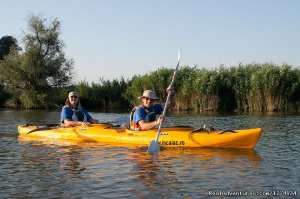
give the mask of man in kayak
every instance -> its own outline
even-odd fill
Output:
[[[98,120],[94,119],[81,105],[78,93],[74,91],[73,91],[68,94],[68,97],[65,102],[65,106],[62,108],[61,115],[61,120],[62,126],[72,126],[85,125],[93,123],[98,123]]]
[[[161,115],[156,119],[157,115],[161,114],[163,110],[163,105],[155,102],[159,99],[156,94],[155,91],[151,90],[146,90],[142,93],[144,94],[138,98],[142,100],[143,104],[139,106],[133,108],[130,115],[130,129],[133,130],[149,130],[157,126],[164,121],[165,117]],[[166,91],[169,92],[170,90],[170,100],[167,108],[171,108],[175,106],[174,91],[174,89],[169,86]]]

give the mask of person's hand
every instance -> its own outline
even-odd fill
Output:
[[[166,90],[167,93],[171,92],[170,93],[170,95],[174,95],[175,94],[174,87],[170,87],[172,86],[170,84]]]
[[[164,115],[160,115],[157,120],[156,123],[158,125],[162,123],[163,121],[164,123],[165,117]]]
[[[80,124],[84,126],[87,126],[91,123],[87,122],[81,122]]]

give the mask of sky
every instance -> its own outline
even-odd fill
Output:
[[[107,80],[120,79],[130,79],[135,75],[143,75],[163,67],[175,67],[177,63],[177,54],[180,49],[182,65],[202,67],[214,69],[222,65],[226,67],[236,66],[240,63],[245,64],[271,62],[278,65],[289,64],[295,67],[300,67],[300,0],[150,0],[24,0],[0,0],[0,37],[9,35],[15,37],[21,45],[21,40],[24,36],[23,31],[28,32],[26,18],[31,15],[41,16],[49,21],[57,18],[61,23],[61,34],[60,38],[65,44],[64,50],[67,58],[72,58],[74,62],[75,82],[85,81],[98,83],[100,78]]]

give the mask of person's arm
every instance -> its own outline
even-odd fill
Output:
[[[175,107],[176,103],[175,102],[175,97],[173,93],[171,96],[170,94],[170,99],[168,105],[168,109],[170,109],[174,107]]]
[[[89,122],[75,121],[69,119],[65,119],[63,123],[67,126],[74,126],[85,125],[89,124]]]
[[[168,110],[174,107],[175,107],[176,104],[175,99],[175,92],[173,86],[171,89],[170,85],[166,90],[167,94],[170,90],[170,93],[171,91],[170,96],[167,109]],[[165,103],[163,103],[162,105],[164,108],[165,104]]]
[[[82,112],[83,111],[87,118],[87,121],[91,124],[95,124],[100,122],[98,120],[93,118],[84,108],[81,108]]]
[[[81,123],[72,120],[72,114],[73,114],[72,110],[68,107],[63,106],[65,107],[62,108],[61,115],[61,121],[63,126],[77,126],[81,124]]]
[[[159,117],[156,121],[150,122],[145,122],[145,120],[141,120],[137,123],[140,125],[142,131],[143,130],[148,130],[152,129],[157,126],[165,120],[165,117],[163,116],[159,116]]]
[[[68,107],[63,107],[61,114],[61,120],[64,126],[74,126],[85,125],[89,124],[88,122],[76,121],[75,122],[72,118],[73,113],[71,109]]]
[[[97,119],[91,118],[87,121],[89,121],[89,123],[94,124],[100,123],[99,122]]]

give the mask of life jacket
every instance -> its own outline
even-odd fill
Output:
[[[130,130],[140,131],[141,129],[140,125],[137,123],[133,122],[133,118],[134,112],[137,110],[135,109],[141,108],[146,112],[146,116],[144,120],[146,122],[152,122],[156,120],[156,114],[152,108],[150,110],[146,108],[142,105],[140,105],[138,106],[133,108],[130,114]]]
[[[73,113],[72,118],[74,121],[80,121],[87,122],[87,117],[85,113],[80,109],[79,110],[77,109],[72,109]]]
[[[87,117],[85,113],[80,109],[71,108],[68,106],[64,106],[69,108],[71,109],[73,113],[72,116],[72,120],[75,121],[80,121],[87,122]]]

